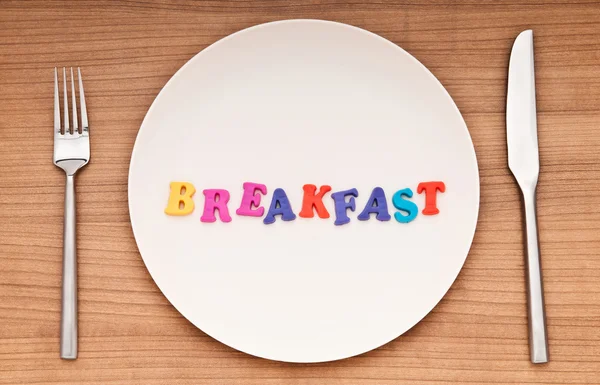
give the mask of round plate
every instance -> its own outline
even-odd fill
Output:
[[[291,20],[260,25],[228,36],[199,53],[178,71],[159,94],[143,121],[132,155],[129,178],[129,206],[133,230],[142,258],[159,288],[179,312],[208,335],[240,351],[270,359],[295,362],[321,362],[353,356],[381,346],[404,333],[430,312],[451,286],[464,263],[474,235],[479,207],[478,167],[471,139],[461,114],[444,88],[422,64],[398,46],[370,32],[340,23],[312,20]],[[263,224],[263,218],[235,215],[242,197],[244,181],[264,184],[268,190],[259,204],[269,210],[274,189],[283,188],[297,217],[292,221],[283,221],[280,215],[273,224]],[[191,182],[195,187],[195,212],[186,216],[165,215],[171,181]],[[231,194],[228,206],[232,221],[200,222],[205,202],[203,189],[226,189]],[[331,218],[299,218],[305,184],[333,187],[323,200]],[[390,221],[357,220],[375,187],[383,187],[391,217]],[[336,215],[331,192],[357,188],[356,211],[346,210],[351,222],[340,226],[333,225]],[[409,223],[399,223],[393,216],[408,214],[393,207],[392,195],[410,187],[419,215]],[[424,215],[425,195],[416,193],[419,182],[443,181],[447,190],[437,193],[438,215]]]

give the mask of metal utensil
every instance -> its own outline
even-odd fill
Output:
[[[506,115],[508,154],[509,167],[518,183],[523,195],[525,214],[527,282],[529,331],[530,356],[533,363],[548,363],[548,348],[546,322],[542,281],[536,212],[536,189],[539,173],[539,159],[537,133],[535,83],[533,40],[533,33],[530,29],[519,34],[514,43],[510,57]]]
[[[63,128],[61,126],[59,92],[57,68],[55,68],[54,79],[55,83],[54,92],[54,164],[65,171],[66,177],[63,252],[63,266],[60,356],[64,359],[77,359],[77,271],[76,248],[76,214],[74,177],[77,171],[88,163],[90,158],[89,129],[81,72],[78,67],[79,92],[81,123],[81,132],[79,131],[73,70],[70,71],[72,104],[72,130],[69,123],[66,71],[63,67],[63,95],[64,107]]]

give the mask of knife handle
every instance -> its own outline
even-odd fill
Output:
[[[548,362],[548,344],[542,278],[536,214],[536,188],[523,190],[525,214],[526,256],[527,282],[527,291],[530,353],[532,363],[544,363]]]

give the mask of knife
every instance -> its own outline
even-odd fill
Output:
[[[530,354],[532,363],[548,363],[548,344],[540,259],[536,213],[536,189],[539,173],[539,159],[537,133],[533,33],[530,29],[520,33],[514,42],[511,53],[509,67],[506,115],[508,158],[509,167],[515,178],[522,192],[525,214],[526,258],[529,335]]]

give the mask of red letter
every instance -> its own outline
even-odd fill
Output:
[[[422,212],[425,215],[435,215],[439,213],[439,210],[436,206],[436,194],[438,190],[443,193],[445,190],[445,184],[442,182],[423,182],[418,185],[417,191],[420,195],[425,190],[426,203],[425,207]]]
[[[304,194],[302,208],[298,216],[305,218],[311,218],[314,216],[313,207],[316,209],[317,213],[320,218],[329,218],[329,214],[322,201],[324,195],[331,190],[331,186],[325,185],[321,186],[319,193],[315,195],[316,190],[316,186],[311,184],[307,184],[303,186]]]
[[[215,210],[219,210],[220,217],[222,222],[230,222],[231,218],[229,214],[227,204],[230,198],[230,194],[227,190],[219,189],[207,189],[202,191],[206,198],[202,217],[200,218],[201,222],[215,222],[216,218],[214,214]]]

